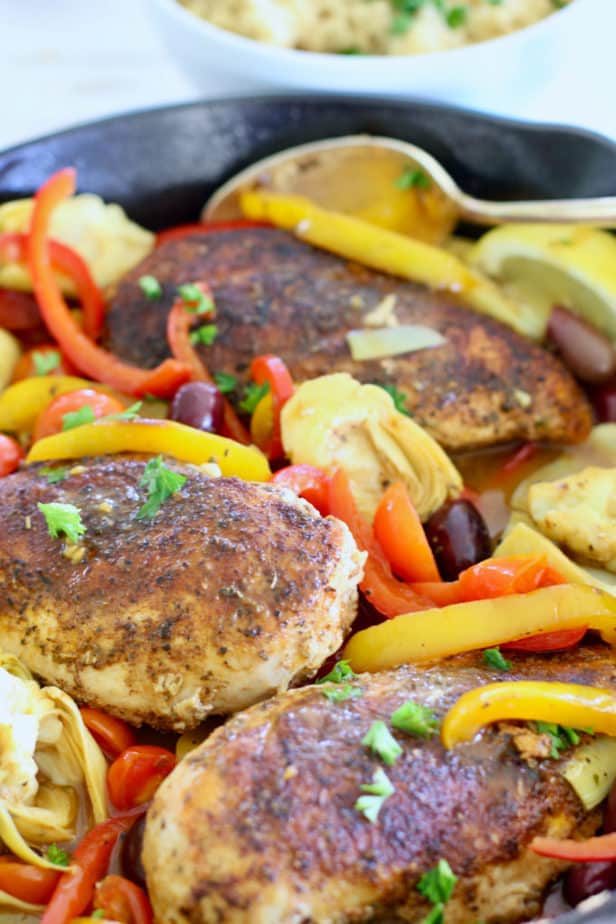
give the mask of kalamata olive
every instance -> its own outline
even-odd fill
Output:
[[[444,580],[455,580],[461,571],[488,557],[491,553],[490,537],[486,524],[476,507],[469,500],[461,499],[449,502],[435,512],[425,525],[425,531],[435,557],[438,568]]]
[[[176,421],[200,430],[214,433],[219,432],[222,425],[224,412],[224,398],[216,386],[205,382],[193,382],[183,385],[177,392],[170,407],[170,418]]]
[[[576,315],[561,306],[556,306],[552,309],[548,326],[548,336],[556,347],[563,361],[578,379],[590,383],[600,383],[609,380],[616,372],[616,352],[610,340],[598,330]]]
[[[125,877],[133,881],[143,888],[146,885],[144,869],[142,861],[143,840],[145,828],[145,815],[141,815],[129,830],[125,837],[121,848],[120,859],[122,872]]]
[[[593,389],[592,396],[593,405],[599,421],[603,423],[612,423],[616,422],[616,383],[613,381],[595,389]]]
[[[611,833],[616,831],[616,782],[612,786],[604,807],[603,822],[603,829],[605,833]]]
[[[571,906],[575,906],[589,897],[605,890],[610,890],[616,887],[616,863],[610,862],[593,862],[591,863],[580,863],[571,867],[565,875],[563,886],[563,893],[566,900]]]

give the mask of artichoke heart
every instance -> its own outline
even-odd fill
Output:
[[[425,520],[449,498],[457,496],[462,489],[462,478],[444,451],[424,430],[404,414],[396,410],[391,396],[380,386],[361,384],[347,373],[337,373],[310,380],[300,385],[283,409],[281,417],[282,438],[285,451],[294,464],[310,464],[325,469],[337,466],[344,468],[350,478],[356,502],[361,513],[371,521],[384,490],[392,482],[403,481],[421,519]]]
[[[63,692],[52,687],[41,688],[18,659],[0,651],[0,839],[12,853],[28,863],[53,868],[54,864],[33,849],[33,845],[41,845],[72,840],[75,836],[79,805],[78,789],[87,795],[89,813],[95,824],[107,816],[105,783],[106,763],[101,751],[84,724],[76,704]]]

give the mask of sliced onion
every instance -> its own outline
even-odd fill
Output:
[[[391,357],[439,346],[447,341],[436,329],[421,325],[401,325],[393,327],[353,330],[348,332],[346,337],[353,360],[360,361]]]

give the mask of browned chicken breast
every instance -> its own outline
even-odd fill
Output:
[[[291,691],[237,715],[185,758],[158,791],[148,816],[143,854],[149,890],[159,924],[327,924],[371,920],[421,922],[431,907],[416,889],[419,878],[444,858],[460,878],[445,911],[445,924],[509,924],[534,917],[546,886],[564,865],[532,855],[527,846],[536,833],[585,837],[598,826],[598,813],[586,814],[577,796],[559,773],[560,760],[528,756],[530,736],[535,738],[537,753],[549,754],[550,745],[521,725],[485,729],[473,742],[445,751],[437,736],[429,740],[393,731],[403,754],[389,767],[361,741],[375,719],[388,723],[393,712],[408,700],[426,706],[440,716],[468,689],[504,678],[502,673],[486,668],[477,654],[425,669],[410,667],[356,678],[353,683],[363,695],[333,703],[324,694],[333,684]],[[561,679],[616,689],[616,665],[600,648],[552,656],[518,656],[506,679]],[[363,784],[370,784],[377,769],[385,772],[393,788],[373,824],[355,806]]]
[[[251,359],[264,352],[283,356],[297,382],[335,371],[346,371],[362,381],[394,385],[404,393],[412,416],[448,449],[459,450],[520,439],[576,442],[586,437],[591,425],[590,409],[580,389],[557,359],[501,324],[459,305],[452,297],[354,265],[311,247],[280,230],[258,228],[208,233],[164,244],[123,279],[112,298],[107,317],[109,346],[117,354],[139,365],[152,366],[168,354],[165,331],[166,319],[179,283],[204,280],[211,285],[216,299],[218,335],[212,346],[200,348],[211,371],[235,374],[245,384]],[[419,323],[436,329],[448,339],[441,347],[377,361],[353,362],[346,340],[347,331],[359,328],[386,296],[395,296],[393,312],[399,324]],[[154,275],[164,287],[161,299],[147,300],[137,282],[143,274]]]
[[[209,714],[239,710],[314,674],[326,657],[338,648],[355,613],[362,559],[346,526],[333,518],[323,519],[309,504],[275,487],[227,478],[211,478],[198,468],[170,461],[165,464],[188,478],[182,488],[165,501],[152,521],[136,516],[147,496],[139,484],[146,462],[139,458],[118,457],[86,460],[72,469],[64,480],[51,484],[37,466],[0,480],[0,588],[0,647],[18,656],[34,673],[78,699],[132,722],[179,730],[195,726]],[[72,504],[78,508],[87,531],[76,546],[50,535],[38,502]]]

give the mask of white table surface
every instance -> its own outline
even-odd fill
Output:
[[[210,86],[198,88],[185,76],[161,44],[149,21],[148,0],[0,0],[0,85],[3,91],[0,112],[0,150],[25,140],[81,122],[128,110],[202,98],[238,95],[220,78],[212,77]],[[616,0],[578,0],[582,5],[588,2],[588,15],[575,18],[575,35],[564,36],[560,65],[538,89],[532,100],[516,101],[515,86],[499,103],[500,114],[536,120],[566,123],[593,129],[616,139],[616,55],[613,50],[616,33]],[[480,91],[473,105],[479,109],[496,107],[483,105]]]

